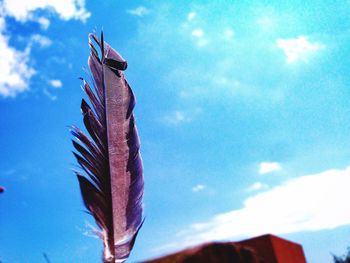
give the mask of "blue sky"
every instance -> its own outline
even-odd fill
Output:
[[[3,0],[0,5],[0,183],[7,191],[0,196],[0,260],[5,263],[44,262],[43,251],[55,262],[99,262],[103,244],[91,234],[92,218],[84,212],[77,180],[70,169],[75,166],[67,125],[83,126],[79,107],[83,94],[78,76],[87,76],[88,33],[103,28],[106,40],[128,60],[128,68],[125,74],[137,97],[135,113],[141,140],[145,174],[145,220],[129,262],[147,259],[191,245],[211,240],[239,240],[261,234],[272,233],[302,244],[309,263],[332,263],[331,253],[342,254],[350,244],[350,214],[348,186],[350,182],[350,50],[350,3],[346,1],[227,1],[134,1],[97,1],[49,0],[35,1]]]

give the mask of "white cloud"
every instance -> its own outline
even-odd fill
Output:
[[[12,17],[21,22],[31,21],[35,21],[39,23],[42,29],[47,29],[50,24],[50,20],[43,16],[38,17],[35,12],[39,10],[45,10],[57,13],[61,19],[65,20],[74,19],[85,21],[91,14],[85,10],[85,0],[28,0],[24,1],[20,0],[5,0],[0,3],[0,89],[0,96],[5,97],[13,97],[22,92],[29,90],[29,82],[31,78],[36,72],[29,64],[31,49],[33,44],[36,43],[43,47],[49,47],[53,42],[47,37],[37,34],[32,35],[29,40],[27,47],[23,50],[19,50],[9,45],[9,37],[6,33],[6,17]],[[48,91],[43,91],[47,96]]]
[[[28,47],[23,51],[16,50],[15,48],[9,46],[9,40],[2,30],[0,32],[0,92],[0,96],[7,97],[15,97],[19,93],[23,92],[29,89],[29,81],[31,77],[35,74],[35,70],[28,65],[30,54],[30,47]],[[1,24],[5,25],[4,24],[4,18],[0,18]],[[4,29],[4,26],[1,27]]]
[[[47,47],[51,45],[52,43],[52,42],[49,38],[39,34],[33,34],[31,38],[32,42],[37,43],[42,47]]]
[[[49,28],[50,24],[50,20],[44,17],[41,17],[37,18],[37,21],[40,25],[43,30],[47,30]]]
[[[298,38],[286,39],[277,39],[276,42],[277,47],[283,50],[286,56],[288,65],[289,64],[294,63],[300,60],[307,62],[309,57],[317,51],[321,49],[322,45],[321,44],[316,42],[312,43],[308,41],[307,37],[303,36],[299,36]]]
[[[150,13],[150,10],[147,8],[143,6],[140,6],[134,9],[131,9],[127,10],[127,14],[128,13],[132,15],[142,17]]]
[[[247,191],[250,192],[256,191],[268,188],[268,185],[264,184],[260,182],[257,182],[248,187]]]
[[[12,16],[18,21],[24,22],[30,20],[38,20],[33,13],[36,11],[45,9],[51,12],[57,13],[61,19],[65,20],[74,19],[85,21],[89,18],[91,14],[85,8],[85,0],[24,0],[4,0],[3,5],[4,13],[8,16]],[[42,21],[37,21],[42,25],[47,25],[47,21],[40,20]]]
[[[261,162],[259,166],[259,174],[265,174],[281,170],[281,165],[277,162]]]
[[[190,12],[189,14],[188,12],[187,19],[188,21],[192,21],[196,16],[197,15],[196,12]]]
[[[61,88],[63,84],[62,84],[61,80],[55,79],[53,79],[49,81],[49,83],[52,87],[57,88]]]
[[[228,28],[224,30],[223,35],[224,39],[229,41],[233,39],[234,35],[234,33],[232,29]]]
[[[49,85],[55,89],[60,89],[63,85],[61,81],[62,80],[55,79],[53,79],[48,81]],[[46,95],[49,99],[53,101],[57,100],[57,96],[52,93],[52,90],[50,90],[46,88],[44,88],[43,91],[44,95]]]
[[[248,198],[244,201],[244,206],[240,209],[217,215],[206,222],[194,224],[180,233],[177,238],[182,242],[173,243],[173,248],[178,248],[203,242],[214,240],[239,239],[267,233],[278,234],[284,234],[305,231],[315,231],[335,228],[341,226],[350,224],[350,211],[348,208],[348,197],[350,181],[350,166],[343,170],[329,170],[316,174],[303,176],[286,182],[267,191],[255,195]]]
[[[194,30],[193,30],[191,34],[192,34],[192,36],[200,38],[204,36],[204,33],[202,29],[196,29]]]
[[[203,190],[207,187],[205,185],[201,184],[197,184],[196,186],[192,187],[192,191],[194,192],[198,192]]]

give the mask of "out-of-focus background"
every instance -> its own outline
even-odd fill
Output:
[[[107,41],[128,60],[129,66],[125,74],[137,97],[135,113],[142,144],[145,175],[145,223],[139,235],[129,262],[147,259],[209,240],[238,240],[266,233],[275,234],[303,245],[309,263],[325,263],[333,261],[331,253],[342,254],[350,244],[350,217],[349,196],[350,172],[350,1],[162,1],[4,0],[0,2],[0,185],[7,189],[0,196],[0,260],[4,263],[44,263],[46,254],[52,263],[77,262],[99,262],[103,244],[92,234],[93,220],[84,210],[77,181],[70,169],[76,167],[67,126],[73,124],[83,127],[79,106],[83,94],[78,76],[90,77],[86,70],[89,52],[87,37],[89,32],[103,30]]]

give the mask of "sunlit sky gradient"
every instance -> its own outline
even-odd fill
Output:
[[[342,254],[350,244],[350,209],[349,205],[350,163],[350,1],[191,1],[143,1],[3,0],[0,5],[0,183],[7,191],[0,195],[0,260],[4,263],[32,263],[45,262],[44,251],[53,263],[100,262],[103,244],[90,233],[94,221],[84,210],[77,181],[70,168],[75,167],[67,125],[73,124],[83,127],[79,107],[83,94],[78,76],[87,76],[88,33],[103,28],[105,39],[127,59],[129,66],[125,74],[137,97],[135,113],[142,144],[145,175],[145,220],[129,262],[147,259],[194,244],[211,240],[237,240],[265,233],[272,233],[302,244],[309,263],[332,263],[331,253]]]

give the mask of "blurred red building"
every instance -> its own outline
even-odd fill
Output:
[[[306,263],[306,259],[303,250],[302,246],[298,244],[281,238],[270,234],[260,236],[238,242],[235,243],[251,248],[267,263]]]

